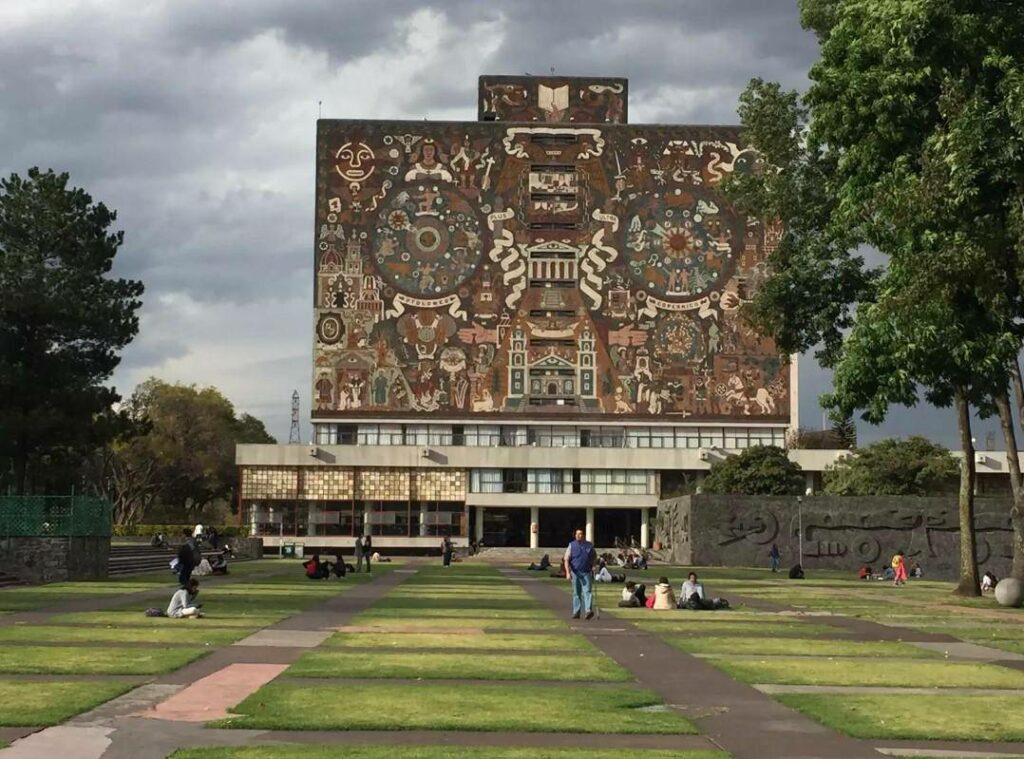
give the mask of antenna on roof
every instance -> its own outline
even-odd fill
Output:
[[[555,67],[553,66],[550,67],[550,72],[553,77],[555,73]]]
[[[322,119],[322,100],[318,100],[318,119]]]

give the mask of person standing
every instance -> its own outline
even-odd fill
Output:
[[[371,559],[373,551],[372,537],[368,534],[363,537],[363,552],[366,565],[366,570],[369,574],[371,571]]]
[[[772,543],[769,554],[771,565],[771,570],[774,574],[779,571],[781,563],[781,555],[778,547],[776,543]]]
[[[356,537],[354,544],[354,550],[355,572],[362,572],[364,558],[362,537]]]
[[[198,546],[187,527],[182,530],[182,542],[178,549],[177,556],[178,563],[177,567],[179,587],[183,589],[188,589],[191,576],[198,563],[197,555],[201,555]]]
[[[442,567],[449,567],[451,564],[453,548],[452,544],[447,534],[443,539],[441,544],[442,562]]]
[[[572,589],[572,618],[579,619],[583,611],[587,620],[593,618],[593,568],[596,558],[596,553],[592,544],[584,538],[584,530],[576,529],[574,539],[568,546],[564,555],[564,562],[567,569],[567,573]]]

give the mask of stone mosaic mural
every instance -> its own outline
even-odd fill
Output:
[[[749,329],[739,313],[767,276],[765,258],[777,241],[778,229],[735,212],[717,188],[728,173],[751,170],[754,158],[740,143],[736,127],[662,127],[577,123],[586,113],[569,101],[571,123],[547,118],[544,123],[319,121],[317,146],[314,417],[380,415],[512,416],[527,413],[555,418],[608,414],[629,418],[788,420],[790,368],[771,341]],[[547,97],[533,80],[523,80],[531,109]]]

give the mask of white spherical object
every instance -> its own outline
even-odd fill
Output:
[[[995,596],[998,603],[1003,606],[1008,607],[1019,607],[1024,600],[1024,582],[1016,578],[1010,577],[999,581],[995,589]]]

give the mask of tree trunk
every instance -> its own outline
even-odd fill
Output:
[[[1013,528],[1013,556],[1011,573],[1015,578],[1024,579],[1024,489],[1018,455],[1014,422],[1008,395],[1005,391],[994,397],[1005,441],[1007,463],[1010,477],[1013,503],[1011,510],[1011,520]]]
[[[970,410],[965,390],[957,387],[955,400],[962,451],[959,500],[960,540],[960,580],[953,594],[964,596],[980,596],[975,535],[974,512],[975,461],[971,430]]]
[[[1017,408],[1018,420],[1023,431],[1024,429],[1024,380],[1021,379],[1021,366],[1016,360],[1010,374],[1014,381],[1014,396],[1017,401]]]

